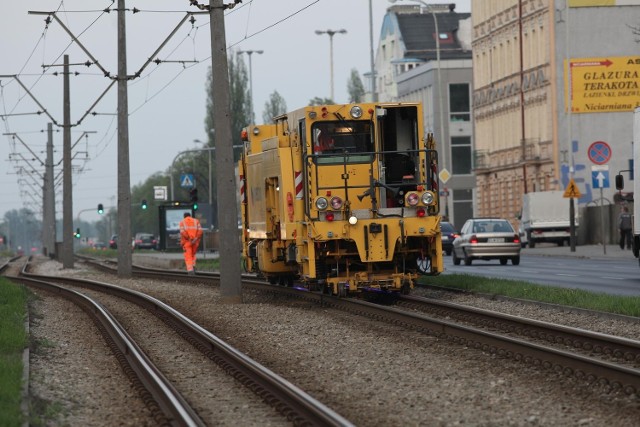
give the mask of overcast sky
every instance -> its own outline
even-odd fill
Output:
[[[261,122],[265,103],[275,90],[284,98],[290,111],[304,106],[314,97],[330,98],[329,36],[315,34],[315,30],[348,30],[334,36],[334,80],[335,102],[348,102],[347,81],[353,67],[362,75],[370,70],[369,0],[245,0],[234,9],[225,13],[227,48],[239,50],[264,50],[263,54],[253,53],[251,63],[256,122]],[[201,147],[194,140],[207,140],[204,127],[206,75],[210,64],[210,29],[207,15],[201,15],[193,25],[186,21],[154,59],[166,61],[159,65],[151,62],[129,86],[129,124],[131,185],[141,184],[149,175],[166,170],[181,151]],[[56,122],[63,123],[63,79],[60,73],[64,54],[69,54],[70,64],[83,64],[91,58],[76,45],[58,22],[45,23],[45,15],[28,14],[29,11],[57,11],[57,16],[107,72],[117,75],[117,12],[103,13],[113,2],[104,0],[5,0],[0,8],[0,75],[19,75],[19,79]],[[82,173],[73,175],[73,216],[88,221],[99,220],[96,205],[115,206],[117,190],[117,155],[116,84],[110,89],[88,116],[82,118],[111,82],[97,66],[72,65],[71,84],[71,124],[81,123],[73,127],[72,143],[78,141],[74,163],[84,167]],[[48,116],[32,114],[43,110],[14,79],[2,77],[0,81],[0,114],[11,115],[0,122],[2,133],[15,133],[25,144],[12,136],[2,135],[0,147],[0,221],[8,210],[24,208],[26,201],[41,200],[39,174],[45,170],[30,151],[44,162]],[[136,73],[189,11],[196,11],[187,0],[126,0],[127,7],[141,12],[127,14],[128,75]],[[374,46],[376,50],[383,15],[391,4],[386,0],[372,0]],[[62,161],[62,129],[54,125],[54,162]],[[9,154],[13,151],[19,153],[19,165],[29,170],[36,168],[30,175],[16,175]],[[470,12],[470,0],[458,0],[457,12]],[[57,219],[61,218],[61,186],[57,198]],[[439,0],[432,3],[447,4],[452,2]]]

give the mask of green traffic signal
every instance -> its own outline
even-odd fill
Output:
[[[104,212],[103,204],[98,204],[97,212],[100,214],[103,214]]]
[[[74,232],[74,237],[78,239],[80,239],[81,235],[80,230],[80,228],[77,228],[75,234]]]
[[[146,210],[148,207],[146,198],[145,200],[144,198],[141,202],[141,208],[144,210]]]

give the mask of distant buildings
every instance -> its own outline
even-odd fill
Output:
[[[565,189],[572,177],[583,195],[578,204],[585,206],[600,197],[599,190],[594,194],[594,172],[601,171],[608,177],[607,181],[595,182],[596,187],[603,186],[603,196],[612,202],[614,198],[613,177],[621,170],[628,169],[632,150],[632,110],[640,101],[640,57],[632,55],[638,52],[637,28],[640,24],[640,5],[637,1],[571,0],[542,1],[538,0],[472,0],[474,82],[473,103],[475,147],[474,166],[477,181],[476,198],[476,215],[493,215],[514,218],[521,209],[522,195],[526,192]]]
[[[433,133],[438,144],[441,176],[441,212],[459,227],[469,218],[473,216],[473,189],[475,185],[472,168],[472,130],[471,111],[472,75],[470,27],[470,13],[458,13],[447,5],[434,5],[430,7],[405,5],[389,7],[383,21],[375,64],[378,102],[420,101],[424,104],[425,128]]]
[[[522,195],[526,192],[565,189],[572,178],[583,196],[577,201],[582,208],[599,202],[601,188],[605,205],[617,198],[613,182],[618,171],[632,169],[632,111],[640,102],[640,1],[631,0],[472,0],[472,13],[459,13],[445,5],[429,5],[425,3],[390,7],[383,21],[375,63],[376,85],[379,102],[420,101],[424,104],[425,126],[433,132],[439,144],[441,177],[443,212],[458,227],[470,216],[498,216],[515,220],[521,209]],[[594,178],[599,172],[606,176],[606,180]],[[439,40],[439,62],[436,36]]]

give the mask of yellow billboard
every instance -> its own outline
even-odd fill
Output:
[[[638,0],[569,0],[569,6],[573,8],[584,7],[594,7],[617,6],[638,6]]]
[[[640,56],[626,56],[624,57],[583,58],[573,58],[564,62],[565,112],[570,108],[573,113],[629,112],[640,106]]]
[[[569,7],[588,7],[609,6],[616,6],[616,0],[569,0]]]

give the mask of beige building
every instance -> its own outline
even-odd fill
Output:
[[[558,140],[556,136],[555,109],[556,88],[554,84],[556,68],[553,55],[552,0],[474,0],[472,4],[474,80],[474,128],[475,142],[474,167],[476,175],[476,215],[514,218],[521,208],[522,196],[525,192],[561,189],[559,173]]]
[[[472,0],[473,95],[475,198],[475,215],[480,216],[500,216],[514,220],[520,209],[524,192],[566,189],[572,178],[583,196],[577,200],[579,208],[615,202],[617,196],[613,181],[616,173],[632,168],[632,116],[634,107],[640,104],[640,59],[637,41],[640,24],[640,0]]]

